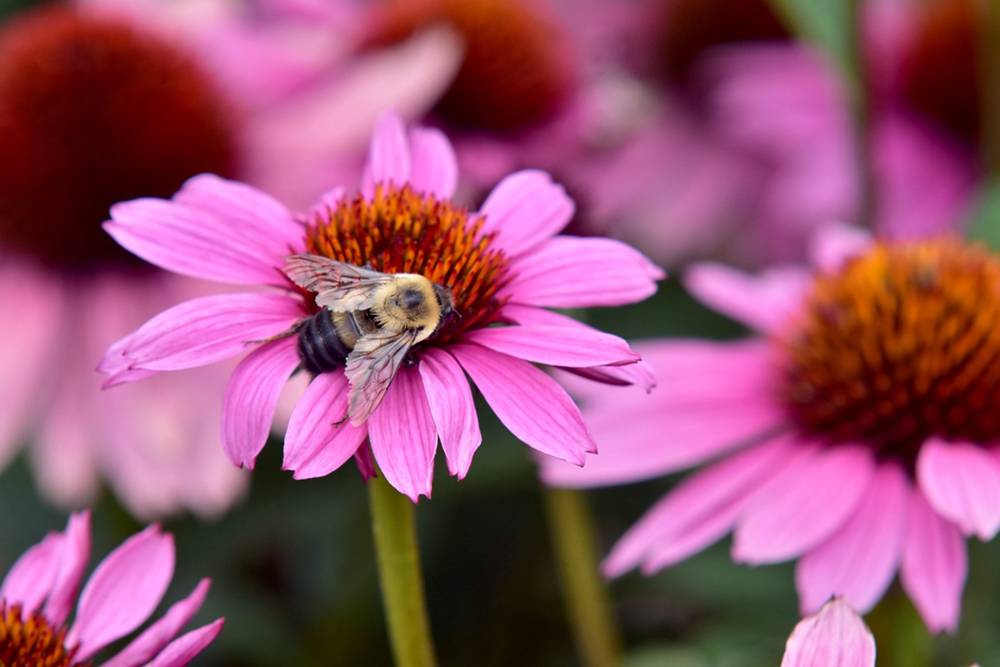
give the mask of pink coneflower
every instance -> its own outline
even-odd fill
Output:
[[[373,416],[359,424],[345,421],[349,380],[341,370],[317,374],[296,406],[286,434],[284,467],[301,479],[329,474],[357,453],[364,470],[370,469],[367,444],[390,484],[413,499],[430,494],[434,455],[440,438],[451,473],[464,478],[481,438],[467,372],[506,427],[537,450],[580,464],[595,447],[574,403],[559,385],[530,362],[570,368],[582,375],[620,384],[652,382],[624,341],[542,308],[629,304],[651,295],[663,273],[633,248],[608,239],[556,236],[573,214],[573,201],[542,171],[521,171],[501,180],[478,212],[470,212],[449,201],[457,182],[456,157],[443,134],[419,128],[407,134],[398,115],[385,114],[374,135],[360,193],[332,190],[301,220],[272,198],[248,186],[207,175],[191,179],[171,200],[145,199],[114,205],[107,231],[124,246],[152,263],[176,272],[211,280],[272,287],[273,291],[222,295],[189,301],[159,315],[111,348],[102,365],[110,385],[141,378],[150,372],[203,366],[252,350],[237,367],[226,392],[223,419],[223,445],[232,462],[250,468],[264,444],[281,389],[301,363],[294,329],[318,311],[314,293],[294,286],[285,274],[289,255],[308,253],[389,274],[418,273],[450,292],[456,315],[410,351]]]
[[[109,344],[165,307],[210,292],[210,286],[164,273],[123,252],[100,228],[112,203],[137,196],[170,196],[189,176],[208,171],[281,188],[271,176],[281,172],[314,198],[322,189],[299,172],[315,172],[318,157],[333,158],[338,142],[366,142],[377,111],[353,102],[379,80],[384,86],[382,104],[392,100],[415,112],[430,102],[453,71],[454,54],[435,37],[361,59],[342,57],[295,59],[305,41],[296,33],[295,51],[276,36],[293,37],[284,22],[272,21],[274,35],[232,11],[184,26],[148,20],[149,5],[192,8],[219,3],[149,3],[120,0],[95,0],[72,5],[50,5],[17,14],[0,28],[0,300],[0,466],[5,465],[28,436],[32,439],[31,455],[43,494],[63,505],[80,506],[95,498],[101,477],[109,481],[122,503],[136,516],[151,518],[190,509],[204,516],[217,516],[244,494],[248,480],[220,452],[217,424],[222,410],[214,398],[230,375],[226,368],[192,370],[113,394],[100,393],[101,377],[93,371]],[[300,161],[287,145],[317,115],[340,131],[324,135]],[[428,69],[402,87],[383,75],[404,58]],[[238,75],[252,67],[255,79]]]
[[[0,663],[11,665],[44,665],[54,667],[88,667],[97,653],[140,627],[158,606],[172,578],[175,559],[173,536],[154,525],[126,540],[99,564],[77,597],[90,554],[90,513],[72,514],[64,533],[54,532],[24,553],[9,571],[0,588]],[[222,618],[174,639],[199,610],[207,594],[211,582],[204,578],[189,596],[172,607],[103,665],[118,667],[180,667],[187,664],[216,638],[225,623]],[[75,619],[68,624],[73,605],[77,599]]]
[[[826,603],[817,613],[802,620],[795,628],[788,640],[781,667],[873,667],[876,663],[876,648],[873,636],[861,618],[843,598],[835,598]]]
[[[782,266],[754,277],[717,265],[696,266],[687,276],[687,285],[701,300],[767,337],[737,342],[678,340],[652,342],[639,349],[654,369],[673,380],[644,402],[633,396],[602,395],[588,411],[588,422],[603,452],[578,470],[547,461],[543,478],[555,485],[597,486],[638,480],[712,462],[680,484],[621,539],[603,566],[612,577],[639,565],[648,574],[686,558],[734,531],[733,559],[753,565],[798,559],[796,578],[803,613],[815,612],[831,595],[842,595],[860,612],[873,608],[899,569],[901,583],[933,632],[956,629],[966,573],[966,535],[990,541],[1000,527],[1000,460],[995,445],[1000,437],[1000,337],[1000,260],[984,248],[951,238],[873,243],[862,232],[836,229],[822,235],[814,250],[817,271]]]

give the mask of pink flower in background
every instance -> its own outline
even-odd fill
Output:
[[[0,658],[7,664],[51,665],[61,667],[86,666],[99,651],[139,628],[159,605],[173,576],[175,557],[173,537],[154,525],[124,541],[97,566],[80,593],[80,585],[91,554],[90,512],[71,515],[65,533],[51,532],[43,541],[27,550],[9,571],[0,588]],[[187,598],[175,604],[103,665],[118,667],[180,667],[187,664],[216,638],[223,626],[224,618],[177,637],[183,628],[200,609],[211,583],[204,578]],[[68,621],[75,602],[77,611],[72,623]]]
[[[603,566],[607,575],[617,576],[639,565],[648,574],[683,560],[733,532],[733,559],[755,565],[798,559],[796,578],[803,613],[814,613],[832,595],[842,595],[860,612],[872,609],[899,570],[901,583],[933,633],[957,628],[967,567],[965,536],[991,540],[1000,528],[1000,297],[1000,260],[983,248],[946,237],[932,240],[872,242],[863,232],[831,227],[813,246],[815,273],[798,266],[775,267],[755,277],[713,263],[696,266],[686,275],[687,286],[700,300],[762,334],[758,339],[730,342],[675,339],[651,342],[637,348],[657,373],[672,379],[646,400],[631,393],[590,389],[586,420],[602,450],[580,469],[546,459],[542,474],[546,482],[560,486],[587,487],[638,481],[704,464],[648,512],[616,545]]]
[[[356,56],[357,37],[335,27],[345,21],[309,2],[234,5],[206,0],[168,4],[142,0],[89,0],[70,5],[54,5],[22,12],[0,27],[0,209],[0,320],[0,467],[5,466],[27,437],[42,493],[62,505],[81,506],[95,499],[103,476],[129,511],[145,519],[191,509],[204,517],[216,517],[246,493],[248,477],[231,466],[219,449],[220,395],[231,368],[189,370],[110,394],[100,393],[101,376],[93,371],[109,344],[156,313],[185,299],[212,293],[212,286],[163,273],[123,253],[100,228],[112,203],[140,196],[169,196],[190,176],[204,172],[234,175],[266,186],[293,201],[310,201],[322,191],[323,170],[366,141],[381,105],[394,102],[411,113],[421,113],[452,76],[460,52],[454,38],[438,30],[392,49]],[[302,149],[303,132],[311,132],[308,150]]]
[[[464,478],[481,437],[467,372],[502,422],[530,447],[580,465],[595,447],[574,403],[559,385],[530,362],[568,368],[587,377],[620,384],[652,385],[652,377],[624,341],[545,309],[627,304],[650,296],[663,273],[637,251],[615,240],[557,236],[573,214],[573,201],[542,171],[521,171],[502,179],[476,214],[451,203],[458,176],[455,154],[439,131],[418,128],[407,134],[397,114],[385,115],[374,135],[360,193],[330,190],[303,221],[267,195],[248,186],[210,176],[192,178],[171,200],[143,199],[115,205],[107,230],[119,243],[154,264],[190,276],[230,283],[269,286],[277,290],[214,296],[189,301],[159,315],[110,349],[102,365],[110,385],[140,379],[154,372],[202,366],[251,351],[238,365],[226,392],[223,420],[223,445],[232,462],[250,468],[265,443],[280,391],[301,363],[294,328],[317,312],[315,293],[294,287],[285,274],[288,256],[305,252],[385,273],[418,273],[450,291],[456,315],[408,353],[376,412],[363,423],[346,422],[349,378],[338,369],[318,374],[295,407],[286,433],[284,466],[299,479],[327,475],[356,454],[366,475],[372,470],[368,447],[389,482],[412,499],[431,494],[434,455],[440,438],[451,474]]]
[[[802,620],[796,627],[787,642],[786,649],[781,665],[785,667],[874,667],[876,663],[876,648],[874,638],[864,622],[843,598],[835,598],[826,603],[817,613]]]

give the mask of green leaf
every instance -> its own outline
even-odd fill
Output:
[[[1000,181],[994,180],[987,185],[973,213],[968,235],[971,240],[978,240],[983,242],[995,251],[1000,251]]]
[[[794,33],[830,54],[852,80],[857,78],[855,46],[855,30],[856,0],[769,0],[772,7]]]

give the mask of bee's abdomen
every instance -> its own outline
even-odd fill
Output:
[[[304,369],[314,375],[334,370],[343,366],[351,350],[341,339],[336,329],[331,311],[323,309],[310,318],[300,329],[298,335],[298,353],[303,365]]]

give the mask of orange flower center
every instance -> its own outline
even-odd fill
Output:
[[[193,63],[173,48],[118,21],[81,16],[71,6],[55,5],[29,11],[8,22],[0,31],[0,197],[0,245],[30,254],[55,268],[73,270],[98,268],[109,262],[138,264],[100,228],[114,202],[143,196],[170,197],[187,178],[200,172],[231,173],[234,153],[228,118],[216,95]]]
[[[308,252],[358,266],[367,266],[384,273],[415,273],[451,290],[456,315],[427,340],[427,344],[441,344],[454,340],[465,330],[483,327],[495,320],[502,303],[496,294],[507,280],[509,262],[501,250],[492,247],[493,234],[480,235],[481,221],[472,223],[467,210],[405,186],[379,185],[371,202],[360,195],[342,199],[335,208],[311,221],[307,238]]]
[[[860,442],[869,444],[881,454],[895,456],[912,465],[923,441],[930,436],[984,443],[1000,440],[1000,261],[983,247],[947,239],[894,245],[879,244],[863,256],[852,261],[838,274],[818,277],[803,318],[792,333],[779,341],[787,356],[782,395],[801,431],[834,442]]]
[[[67,650],[64,645],[66,628],[55,629],[41,614],[33,614],[24,620],[20,605],[7,606],[6,601],[0,600],[0,666],[7,667],[89,667],[90,662],[82,663],[73,660],[77,649]]]
[[[461,34],[465,43],[464,60],[451,86],[435,108],[439,115],[456,126],[502,132],[511,132],[527,128],[546,119],[558,109],[568,92],[572,75],[554,29],[528,0],[398,0],[390,3],[372,41],[378,45],[395,43],[438,23],[448,23]]]

